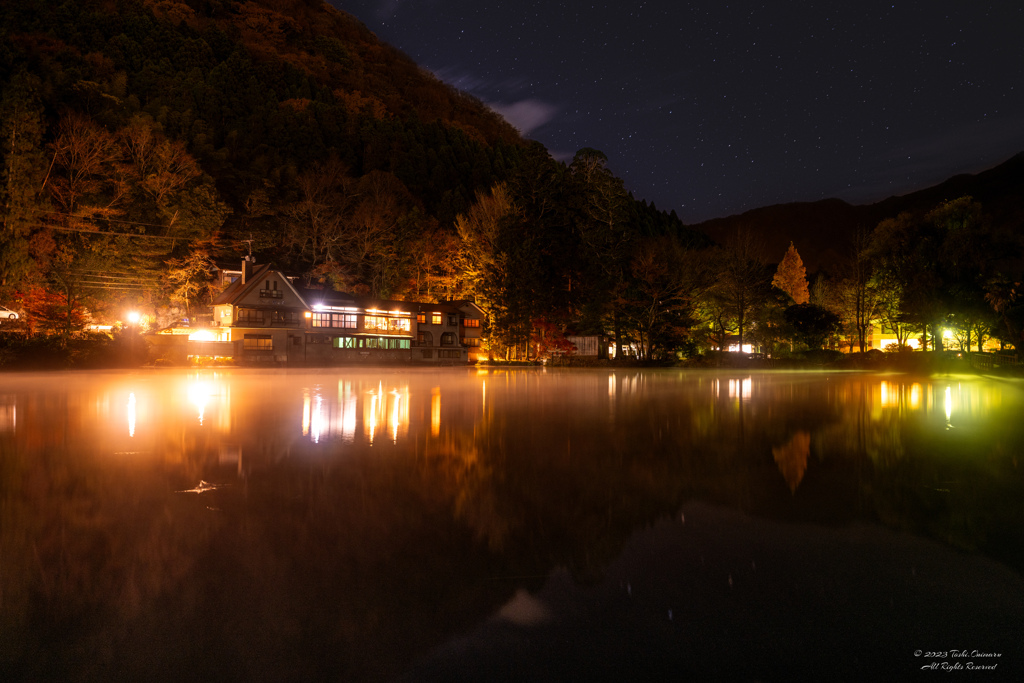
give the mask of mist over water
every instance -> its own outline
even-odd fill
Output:
[[[907,678],[925,663],[913,651],[961,646],[999,652],[1002,673],[1024,664],[1018,634],[1024,599],[1024,478],[1018,460],[1024,450],[1023,393],[1016,383],[978,378],[826,373],[725,373],[666,370],[447,369],[381,369],[172,371],[4,375],[0,380],[0,672],[5,680],[63,679],[230,680],[406,679],[411,680],[562,680],[613,673],[659,677],[674,672],[768,680],[832,672],[830,647],[872,645],[860,666]]]

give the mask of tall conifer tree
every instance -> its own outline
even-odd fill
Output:
[[[783,291],[791,297],[797,305],[808,303],[810,298],[808,284],[806,277],[806,270],[800,257],[792,241],[786,253],[780,264],[772,281],[772,285]]]

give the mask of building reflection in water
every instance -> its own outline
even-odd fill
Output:
[[[880,380],[875,396],[873,416],[877,420],[887,411],[894,411],[900,415],[918,412],[927,417],[941,410],[947,428],[955,427],[956,419],[973,421],[984,419],[986,414],[1001,406],[1003,400],[1002,389],[997,385],[982,385],[976,382],[946,381],[940,380],[922,381],[904,381]]]
[[[135,433],[136,419],[136,398],[134,393],[130,393],[128,398],[127,409],[128,431],[130,437],[134,437]]]
[[[842,443],[856,443],[876,454],[903,451],[892,438],[912,423],[933,430],[966,430],[989,423],[989,415],[1004,402],[1000,385],[968,381],[851,375],[828,383],[814,377],[764,373],[730,377],[679,372],[651,373],[621,371],[574,376],[570,379],[557,372],[479,371],[460,380],[409,377],[398,380],[377,374],[297,375],[283,381],[235,372],[199,372],[159,378],[137,378],[106,387],[93,397],[91,414],[68,412],[96,425],[109,424],[99,442],[110,440],[110,453],[150,453],[169,462],[187,462],[198,468],[210,463],[237,467],[238,473],[287,456],[303,446],[324,457],[327,445],[389,446],[479,437],[495,419],[507,420],[509,408],[519,410],[524,402],[541,406],[544,415],[602,415],[612,435],[641,419],[666,435],[684,423],[691,439],[706,440],[718,450],[733,448],[746,435],[771,442],[766,445],[790,490],[794,493],[804,479],[813,442],[816,458],[833,457]],[[0,395],[0,433],[14,433],[22,416],[18,395]],[[668,399],[675,408],[674,417],[651,418],[667,411],[650,403]],[[59,428],[89,432],[89,425],[68,423]],[[572,453],[572,434],[564,434],[564,449]]]
[[[337,398],[330,398],[321,384],[303,388],[301,434],[315,444],[338,440],[348,443],[355,442],[360,425],[363,434],[371,445],[380,439],[382,433],[393,444],[408,432],[410,399],[410,391],[407,383],[397,386],[387,387],[382,380],[370,385],[360,381],[339,380]],[[436,396],[438,414],[436,418],[438,431],[440,416],[440,395]]]

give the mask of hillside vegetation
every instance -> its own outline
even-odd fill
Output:
[[[455,90],[375,38],[360,22],[318,0],[65,0],[5,0],[0,11],[0,302],[21,312],[21,321],[2,328],[62,348],[92,323],[119,324],[128,309],[142,311],[151,327],[202,316],[214,292],[212,264],[234,265],[247,254],[301,278],[303,284],[392,299],[472,299],[486,312],[486,348],[499,358],[531,359],[569,349],[567,334],[603,334],[640,361],[665,361],[752,341],[761,351],[865,345],[868,329],[879,320],[898,333],[899,347],[916,340],[936,348],[950,329],[966,348],[992,337],[1017,345],[1024,325],[1024,306],[1019,303],[1021,158],[980,176],[954,179],[938,188],[864,208],[837,201],[766,208],[695,228],[629,194],[600,150],[580,149],[570,163],[556,162],[541,144],[526,140],[484,104]],[[812,265],[828,262],[828,271],[808,287],[799,249]]]
[[[209,297],[207,272],[212,261],[232,263],[247,253],[304,277],[305,283],[393,298],[488,298],[524,333],[536,316],[566,323],[610,302],[607,273],[620,271],[628,249],[609,263],[600,249],[638,241],[633,238],[688,234],[678,219],[630,198],[596,151],[588,157],[586,176],[554,161],[541,145],[524,141],[512,127],[482,103],[446,85],[368,31],[360,22],[318,0],[142,0],[69,0],[59,5],[38,0],[11,0],[0,9],[0,87],[3,230],[0,242],[0,300],[24,307],[30,331],[70,336],[90,319],[111,322],[128,306],[148,309],[160,324],[199,310]],[[496,191],[508,201],[498,234],[481,241],[456,225]],[[595,202],[604,202],[602,223],[614,234],[594,238]]]

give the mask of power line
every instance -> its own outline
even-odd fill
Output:
[[[85,229],[64,227],[52,226],[42,226],[50,229],[58,231],[77,232],[89,234],[110,235],[165,240],[171,240],[192,241],[200,238],[189,238],[181,236],[166,236],[152,235],[133,233],[122,233],[111,231],[89,230]]]
[[[156,224],[137,221],[131,221],[122,219],[108,218],[101,218],[101,220],[111,223],[117,223],[129,225],[136,225],[148,227],[167,228],[171,227],[170,225]],[[31,212],[52,215],[81,220],[94,221],[95,219],[57,211],[38,209],[29,209]]]

